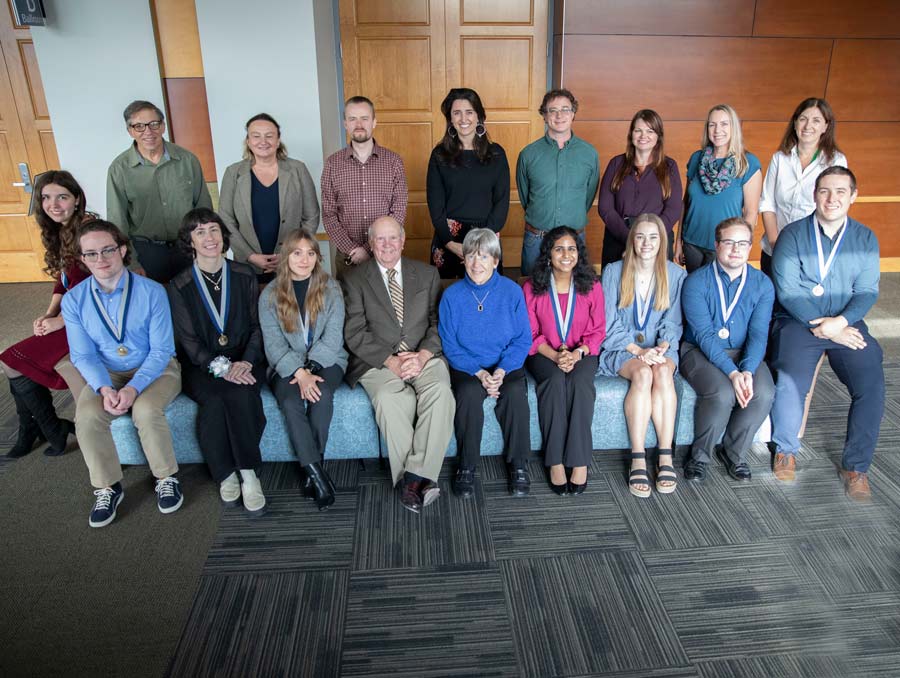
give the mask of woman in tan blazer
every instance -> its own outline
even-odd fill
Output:
[[[219,212],[232,234],[231,242],[235,260],[253,265],[260,283],[267,283],[272,279],[278,264],[280,245],[285,235],[299,227],[304,227],[314,233],[318,228],[320,211],[314,183],[304,163],[288,157],[286,149],[280,138],[280,127],[274,118],[264,112],[251,117],[246,126],[247,134],[244,145],[244,160],[231,165],[226,169],[221,186]]]

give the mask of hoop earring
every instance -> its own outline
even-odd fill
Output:
[[[479,122],[476,126],[476,135],[479,137],[484,137],[486,134],[486,129],[483,123]]]
[[[458,134],[452,124],[449,124],[447,130],[447,134],[450,138],[454,140],[458,138]]]

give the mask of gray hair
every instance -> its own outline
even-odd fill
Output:
[[[367,230],[367,240],[371,242],[373,234],[373,228],[378,222],[388,220],[392,221],[398,228],[401,236],[405,236],[405,229],[403,225],[390,215],[383,215],[383,216],[375,218],[369,226]]]
[[[154,104],[148,101],[142,100],[136,100],[129,104],[125,109],[123,114],[126,124],[130,124],[131,118],[137,113],[143,110],[152,110],[159,118],[161,122],[165,122],[165,117],[162,111]]]
[[[470,254],[479,253],[486,254],[499,261],[501,254],[501,248],[499,238],[495,232],[486,228],[476,228],[468,232],[463,241],[463,256],[464,258]]]

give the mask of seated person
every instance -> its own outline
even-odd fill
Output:
[[[243,496],[243,507],[254,517],[265,513],[266,499],[256,472],[262,463],[259,445],[266,423],[260,393],[266,370],[257,310],[257,285],[255,273],[250,266],[225,259],[223,254],[229,247],[230,232],[219,215],[208,208],[195,208],[185,215],[178,237],[183,253],[193,258],[193,264],[174,277],[168,286],[178,356],[182,369],[183,390],[199,406],[196,424],[198,441],[211,475],[219,485],[220,498],[226,506],[236,506]]]
[[[348,272],[343,281],[346,309],[344,336],[350,356],[346,379],[352,387],[361,383],[372,401],[378,426],[387,443],[393,483],[401,488],[400,503],[409,510],[417,513],[438,497],[437,479],[451,435],[455,405],[446,364],[441,356],[442,349],[437,324],[438,298],[442,287],[436,268],[401,256],[405,241],[405,230],[394,218],[385,216],[374,221],[369,230],[369,241],[374,257]]]
[[[445,356],[449,364],[451,384],[456,401],[454,426],[460,462],[452,484],[456,496],[471,497],[474,491],[475,472],[480,453],[484,419],[483,402],[486,397],[497,398],[495,413],[504,438],[504,455],[509,467],[509,490],[512,495],[525,496],[531,487],[526,463],[530,448],[529,419],[524,364],[531,342],[527,311],[521,289],[516,283],[497,272],[501,251],[499,238],[491,229],[477,228],[468,232],[461,244],[466,277],[445,290],[439,309],[439,331]]]
[[[656,214],[644,214],[636,217],[628,234],[623,259],[608,265],[602,272],[602,282],[606,306],[606,335],[600,356],[599,373],[606,376],[622,376],[631,383],[624,404],[631,449],[632,464],[628,481],[630,493],[645,499],[652,492],[646,466],[645,435],[652,418],[658,442],[657,492],[667,494],[675,491],[677,479],[672,463],[672,447],[677,406],[674,379],[678,358],[678,343],[682,334],[681,289],[685,276],[685,271],[667,260],[667,237],[663,221]]]
[[[574,229],[562,225],[549,231],[542,241],[531,279],[525,283],[524,292],[530,320],[532,342],[527,365],[535,380],[545,465],[548,469],[551,489],[560,496],[583,493],[587,485],[587,470],[592,454],[592,424],[596,398],[594,379],[598,364],[598,355],[605,333],[605,315],[603,291],[589,260],[583,240]],[[566,468],[572,469],[567,479]]]
[[[680,372],[697,393],[694,423],[695,438],[684,471],[684,479],[701,482],[705,479],[707,465],[720,438],[723,444],[716,451],[730,476],[736,480],[749,481],[752,475],[745,458],[756,432],[768,415],[774,395],[774,383],[764,359],[774,299],[774,288],[766,275],[747,264],[753,237],[752,227],[739,216],[723,220],[716,228],[715,239],[716,261],[702,267],[687,277],[682,290],[682,303],[686,324],[681,350]]]
[[[270,384],[285,418],[288,436],[305,475],[303,489],[306,496],[315,499],[319,510],[325,510],[335,502],[335,487],[322,464],[333,412],[333,396],[342,381],[347,359],[343,338],[344,302],[340,288],[322,267],[322,257],[315,235],[306,229],[294,229],[284,239],[274,280],[264,290],[259,299],[259,313],[267,359],[274,370]]]
[[[76,402],[75,426],[77,435],[97,498],[89,519],[90,527],[104,527],[115,519],[117,507],[124,497],[121,481],[123,475],[110,430],[111,420],[130,411],[151,470],[155,477],[158,508],[163,513],[171,513],[181,508],[183,497],[176,474],[178,470],[172,439],[164,411],[181,390],[180,368],[175,353],[170,309],[165,290],[160,284],[125,269],[129,262],[128,240],[114,224],[100,219],[82,224],[77,234],[78,255],[92,275],[63,296],[62,306],[71,360],[86,382]]]

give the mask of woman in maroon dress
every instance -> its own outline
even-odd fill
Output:
[[[19,421],[17,441],[7,456],[19,457],[29,453],[37,443],[45,440],[50,444],[45,454],[55,456],[65,452],[68,435],[74,433],[74,422],[58,418],[54,408],[50,389],[60,390],[70,388],[76,397],[84,382],[77,370],[66,358],[69,351],[60,308],[62,295],[89,275],[78,264],[75,235],[77,227],[91,215],[86,216],[84,191],[68,171],[49,171],[40,176],[34,187],[37,198],[36,218],[45,250],[45,271],[57,280],[47,312],[33,321],[33,335],[0,353],[0,367],[9,379]]]

